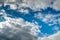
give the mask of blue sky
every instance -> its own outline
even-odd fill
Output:
[[[52,40],[57,40],[58,39],[59,40],[59,38],[60,36],[57,35],[60,35],[60,32],[59,31],[60,31],[60,5],[58,3],[60,3],[60,1],[59,0],[55,2],[55,0],[51,0],[49,1],[49,0],[45,0],[45,1],[44,0],[37,0],[37,1],[35,0],[34,2],[29,0],[27,1],[27,0],[25,0],[25,2],[24,3],[22,3],[22,5],[15,6],[15,4],[13,4],[13,6],[11,6],[11,4],[2,5],[2,6],[0,6],[0,25],[3,26],[1,28],[3,28],[4,30],[10,29],[11,32],[10,26],[13,26],[11,27],[13,30],[17,30],[12,27],[15,27],[16,26],[16,28],[20,29],[19,28],[21,29],[24,30],[23,32],[25,31],[25,32],[28,32],[28,33],[38,37],[39,38],[39,37],[42,37],[43,38],[43,37],[46,37],[46,39],[41,39],[41,40],[46,40],[47,39],[47,40],[51,39],[50,37],[52,37]],[[7,28],[3,28],[5,25]],[[3,31],[3,34],[5,31]],[[58,36],[58,37],[55,37],[55,36]],[[54,38],[57,38],[57,39],[54,39]],[[27,3],[26,5],[25,2]],[[19,7],[21,7],[20,9]],[[21,26],[22,28],[20,28]],[[30,30],[29,28],[31,28]],[[9,34],[9,32],[7,34]],[[48,37],[49,39],[47,39]],[[31,3],[33,3],[31,4]],[[36,4],[37,4],[37,5]],[[16,9],[15,8],[16,8]],[[18,8],[18,9],[17,9]],[[1,14],[2,13],[2,14]],[[28,27],[29,27],[29,28]],[[14,31],[13,32],[14,32]],[[20,31],[19,31],[20,32]],[[29,31],[29,32],[28,31]],[[19,33],[18,33],[19,34]],[[16,39],[17,40],[17,39]]]
[[[47,9],[42,9],[39,11],[35,11],[32,9],[28,7],[22,9],[26,9],[29,10],[29,13],[24,15],[23,13],[19,12],[16,10],[11,9],[10,10],[9,5],[6,6],[1,9],[4,9],[7,15],[8,14],[9,14],[8,17],[14,18],[18,19],[16,18],[23,18],[25,21],[32,22],[33,20],[37,22],[39,24],[37,25],[42,25],[42,28],[40,29],[43,34],[51,35],[57,32],[58,31],[53,30],[53,28],[55,25],[59,27],[59,31],[60,29],[60,24],[57,24],[50,26],[46,23],[44,22],[40,19],[34,17],[35,14],[41,13],[42,15],[49,14],[53,14],[53,16],[57,14],[59,14],[60,15],[59,12],[60,14],[60,10],[58,10],[58,11],[50,7],[45,8]],[[40,33],[37,35],[42,37],[44,36]],[[57,16],[56,19],[56,21],[59,17],[60,19],[60,16]],[[11,15],[11,16],[10,17],[10,15]],[[0,20],[1,20],[1,19],[0,18]]]

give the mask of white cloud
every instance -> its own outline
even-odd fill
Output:
[[[1,13],[4,18],[6,21],[3,22],[0,22],[1,28],[3,28],[4,26],[8,26],[9,28],[23,28],[24,29],[24,28],[27,28],[25,30],[30,33],[35,35],[37,35],[38,32],[41,32],[39,31],[39,25],[34,23],[34,22],[31,23],[27,21],[24,21],[24,19],[23,18],[17,18],[16,20],[15,18],[10,18],[10,17],[8,17],[8,15],[5,12],[4,10],[1,10]],[[18,27],[17,26],[18,26]],[[30,28],[30,29],[29,29]],[[28,31],[29,30],[29,31]]]
[[[17,5],[13,4],[10,4],[10,9],[15,9],[13,10],[17,9]]]
[[[23,18],[17,18],[16,20],[15,18],[10,18],[10,17],[7,17],[7,15],[5,15],[5,13],[3,14],[3,16],[5,18],[6,21],[3,22],[0,22],[0,33],[1,35],[5,35],[5,37],[10,38],[11,39],[16,37],[15,35],[19,35],[17,38],[19,39],[19,37],[21,37],[21,40],[29,40],[29,39],[32,39],[32,40],[37,40],[37,37],[36,36],[37,36],[38,32],[40,32],[40,30],[39,30],[39,25],[36,24],[34,23],[33,22],[31,23],[32,22],[24,21],[24,19]],[[27,38],[26,36],[28,36]],[[24,36],[24,39],[23,39]],[[24,34],[24,33],[26,33]],[[2,10],[3,11],[3,10]],[[20,33],[21,32],[21,33]],[[29,35],[29,36],[28,35]],[[25,38],[26,37],[26,38]],[[17,40],[17,39],[16,40]]]
[[[33,16],[41,20],[51,26],[51,25],[58,24],[60,23],[58,23],[60,18],[56,19],[59,15],[60,17],[60,14],[47,14],[37,13],[39,14],[35,14],[35,16]]]
[[[43,8],[43,9],[49,6],[53,0],[36,0],[38,1],[34,0],[25,0],[25,3],[31,7],[34,8]],[[31,3],[32,3],[32,4],[31,5]]]
[[[29,34],[30,35],[30,34],[34,36],[36,36],[38,34],[38,32],[40,32],[40,30],[39,30],[39,25],[36,24],[34,23],[31,23],[27,21],[24,21],[24,19],[20,18],[18,19],[7,17],[7,15],[6,14],[4,14],[4,18],[7,20],[5,22],[0,22],[0,26],[2,26],[0,27],[0,33],[3,33],[4,34],[5,31],[4,30],[11,29],[11,30],[8,31],[12,34],[9,35],[9,33],[8,33],[6,31],[7,35],[9,35],[11,37],[14,36],[13,34],[16,34],[17,35],[18,32],[22,32],[19,36],[21,35],[22,38],[22,40],[27,40],[28,39],[28,37],[26,39],[23,39],[22,35],[24,36],[23,33],[25,33],[26,32],[26,34]],[[24,3],[21,4],[19,4],[19,7],[25,6],[24,7],[27,7],[28,6],[28,7],[31,7],[32,9],[39,9],[39,8],[43,8],[44,9],[47,8],[48,6],[50,6],[51,3],[52,2],[52,0],[49,1],[49,0],[47,1],[47,0],[38,0],[36,1],[36,0],[25,0]],[[38,14],[34,16],[42,20],[44,22],[47,23],[49,25],[57,24],[57,21],[60,23],[60,19],[58,19],[56,20],[55,17],[60,16],[60,14],[57,15],[55,15],[54,16],[52,14],[47,14],[46,16],[45,14],[41,14],[41,13]],[[39,38],[39,40],[59,40],[60,37],[59,37],[60,36],[60,32],[57,33],[48,37]],[[53,4],[54,9],[57,9],[57,10],[60,9],[60,7],[58,3],[59,3],[59,1],[55,1],[55,3]],[[11,9],[14,9],[14,10],[17,9],[17,6],[15,4],[9,4]],[[20,12],[22,12],[22,13],[26,13],[26,14],[30,12],[27,10],[22,9],[22,10],[19,10]],[[49,24],[50,22],[53,22],[52,24]],[[29,38],[32,37],[31,35]],[[37,40],[34,38],[34,40]],[[3,9],[2,11],[4,11]],[[3,30],[3,29],[5,29]],[[24,31],[26,31],[24,32]],[[54,36],[54,35],[56,35]],[[56,36],[58,36],[56,37]],[[58,4],[58,5],[57,5]],[[4,12],[3,12],[4,13]],[[57,29],[58,29],[58,28]],[[23,31],[23,32],[22,32]],[[21,34],[22,34],[22,35]],[[26,35],[25,35],[26,36]],[[25,37],[24,37],[25,38]]]
[[[17,12],[18,11],[24,14],[29,14],[29,10],[27,9],[22,8],[22,7],[26,7],[26,4],[22,3],[21,5],[20,3],[18,7],[17,5],[19,4],[15,4],[5,3],[4,6],[9,5],[10,7],[10,9],[16,10],[17,8]],[[8,9],[9,9],[9,8],[8,8]]]
[[[47,37],[39,37],[38,40],[60,40],[60,31],[58,31],[58,32],[54,34]]]
[[[60,10],[60,4],[59,6],[60,0],[36,0],[38,1],[34,0],[24,0],[24,3],[33,9],[39,10],[39,8],[42,9],[44,9],[48,7],[51,7],[57,10]],[[53,5],[52,3],[53,1]],[[32,3],[32,4],[31,5],[31,3]]]
[[[56,32],[58,33],[52,35],[47,38],[49,38],[53,40],[60,40],[60,31]]]
[[[44,9],[50,6],[53,6],[51,5],[51,2],[53,2],[54,0],[38,0],[36,1],[36,0],[13,0],[11,1],[11,0],[7,0],[5,3],[7,3],[8,4],[9,2],[14,2],[14,3],[12,3],[12,4],[18,4],[20,7],[23,6],[23,7],[29,7],[35,10]],[[10,4],[11,4],[11,3]]]
[[[44,9],[48,8],[46,7],[51,7],[57,10],[60,10],[60,4],[59,6],[60,0],[36,0],[38,1],[34,0],[11,0],[13,1],[9,0],[6,0],[5,3],[9,4],[7,3],[11,4],[18,4],[21,8],[21,6],[25,7],[29,7],[35,10]],[[53,4],[50,3],[53,2]],[[14,6],[13,6],[14,8],[16,7]],[[10,2],[11,2],[12,3],[10,3]]]
[[[47,14],[37,13],[39,14],[35,14],[35,16],[33,16],[41,20],[50,26],[57,24],[59,24],[59,20],[60,18],[56,19],[59,15],[60,17],[60,14]],[[55,26],[51,29],[56,31],[58,32],[54,34],[47,37],[46,36],[42,37],[39,37],[38,40],[60,40],[60,34],[59,27],[57,26]]]
[[[4,6],[9,5],[10,7],[10,9],[16,10],[17,9],[17,5],[15,4],[5,3]]]
[[[54,9],[59,10],[60,10],[60,3],[59,5],[60,1],[60,0],[55,0],[54,4],[52,5]]]
[[[19,19],[12,19],[13,18],[5,17],[6,20],[8,21],[4,24],[7,25],[7,26],[10,25],[9,27],[11,26],[12,27],[12,26],[18,28],[22,27],[24,29],[24,28],[27,28],[25,29],[28,32],[28,30],[30,30],[30,32],[29,33],[33,33],[35,36],[36,32],[39,32],[39,29],[38,28],[39,26],[34,24],[34,23],[31,23],[26,21],[26,22],[22,18],[19,18]],[[16,27],[17,25],[18,27]],[[30,29],[29,29],[30,28]]]
[[[20,12],[24,14],[29,14],[29,10],[27,9],[20,8],[22,9],[18,10]]]

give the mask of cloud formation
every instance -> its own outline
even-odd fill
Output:
[[[23,18],[15,18],[7,17],[7,15],[4,11],[2,14],[6,21],[2,22],[0,22],[0,36],[1,40],[5,39],[3,40],[9,40],[7,39],[12,40],[37,40],[37,35],[39,31],[40,33],[39,27],[40,26],[36,24],[32,22],[33,23],[26,21],[25,22]],[[3,10],[2,9],[2,11],[3,11]],[[2,39],[2,38],[3,38],[4,39]]]
[[[60,21],[59,20],[60,18],[58,18],[60,15],[60,14],[49,14],[51,13],[46,14],[38,13],[39,14],[35,14],[35,16],[33,16],[41,20],[51,26],[55,24],[59,24]],[[57,21],[56,19],[57,17]],[[53,15],[54,15],[54,16],[53,17]]]
[[[38,1],[34,0],[15,0],[9,1],[11,0],[5,0],[7,1],[4,0],[4,3],[7,4],[18,4],[14,6],[13,7],[17,7],[15,6],[19,5],[19,7],[29,7],[35,10],[44,9],[46,9],[48,7],[52,7],[53,9],[60,10],[60,4],[59,6],[60,0],[36,0]],[[32,3],[32,4],[31,5],[31,3]],[[14,8],[12,8],[12,9],[13,9]]]
[[[15,18],[10,18],[10,17],[7,17],[7,14],[5,14],[3,13],[4,16],[3,16],[5,18],[6,21],[5,22],[0,22],[0,25],[1,27],[0,27],[0,33],[2,37],[1,38],[3,38],[6,37],[6,40],[11,39],[11,40],[37,40],[37,37],[36,36],[38,34],[38,32],[40,32],[40,31],[38,27],[40,26],[35,24],[35,23],[31,23],[32,22],[24,21],[24,19],[21,18],[15,19]],[[17,8],[20,8],[20,7],[29,7],[35,10],[38,10],[38,9],[46,9],[47,7],[52,7],[53,9],[55,9],[55,10],[60,10],[60,5],[59,4],[60,3],[60,0],[38,0],[36,1],[36,0],[23,0],[23,2],[21,1],[21,4],[19,4],[20,3],[20,1],[18,0],[18,1],[12,0],[11,2],[15,2],[16,4],[8,4],[9,1],[7,1],[5,3],[6,6],[7,4],[10,5],[10,9],[16,10]],[[47,14],[47,15],[40,13],[35,15],[36,18],[41,19],[44,22],[50,26],[55,25],[55,24],[59,24],[60,23],[60,18],[59,18],[57,20],[55,19],[57,16],[60,16],[60,14],[58,14],[53,16],[52,14]],[[38,38],[38,40],[59,40],[60,39],[60,32],[55,33],[54,35],[48,36],[48,37]],[[24,9],[19,10],[20,12],[25,13],[27,14],[29,11],[28,10],[24,10]],[[56,28],[53,29],[58,30],[58,28],[56,29]],[[18,4],[19,6],[15,5]],[[14,38],[18,37],[17,39]],[[4,35],[3,37],[2,35]],[[19,35],[19,37],[17,35]],[[7,36],[7,35],[9,35]],[[28,36],[28,35],[30,35]],[[30,38],[30,37],[32,37]],[[51,23],[52,23],[52,24]],[[56,27],[56,26],[55,26]],[[8,30],[9,29],[9,30]],[[7,32],[6,32],[7,31]],[[19,34],[20,34],[20,35]],[[24,34],[24,35],[23,34]],[[27,37],[26,37],[27,36]],[[24,38],[24,39],[23,39]],[[2,39],[1,40],[2,40]]]
[[[55,0],[54,4],[52,5],[54,9],[59,10],[60,10],[60,4],[59,6],[60,0]]]
[[[37,40],[60,40],[60,31],[58,31],[58,32],[54,34],[47,37],[40,38]]]

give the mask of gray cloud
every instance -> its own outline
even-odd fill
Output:
[[[30,34],[23,30],[15,29],[9,28],[5,26],[7,28],[3,28],[2,31],[1,33],[0,31],[0,40],[37,40],[37,37]]]

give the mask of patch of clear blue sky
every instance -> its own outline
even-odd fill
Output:
[[[25,21],[32,22],[32,20],[37,21],[39,25],[40,25],[44,26],[40,29],[43,34],[48,33],[46,34],[51,35],[55,33],[54,29],[53,31],[52,29],[54,25],[51,27],[47,24],[45,23],[41,20],[34,17],[34,14],[40,13],[45,14],[49,14],[47,13],[54,14],[59,14],[60,12],[60,10],[58,10],[58,11],[50,7],[45,8],[47,9],[41,9],[40,11],[36,10],[38,11],[35,11],[28,7],[24,8],[24,7],[22,8],[29,10],[29,14],[24,15],[23,13],[19,12],[16,10],[10,9],[8,4],[7,6],[3,7],[5,6],[0,7],[0,10],[3,9],[5,10],[6,14],[9,14],[8,17],[15,18],[23,18]],[[38,36],[43,36],[40,32]],[[55,24],[59,27],[60,27],[60,24]],[[57,18],[60,18],[60,16],[56,18],[57,21]],[[11,16],[10,17],[10,15],[11,15]],[[54,15],[53,14],[53,16],[54,16]]]
[[[1,15],[0,16],[0,22],[2,22],[6,21],[4,17]]]

